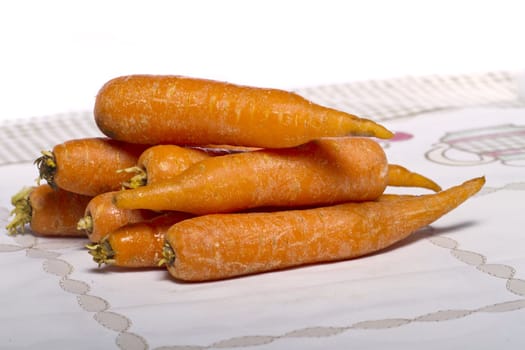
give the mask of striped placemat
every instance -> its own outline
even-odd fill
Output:
[[[34,161],[39,156],[42,150],[49,150],[55,145],[70,139],[97,136],[102,136],[95,123],[91,112],[75,112],[45,116],[5,122],[0,127],[0,165],[28,162]]]
[[[408,117],[423,113],[448,109],[482,106],[491,106],[501,108],[525,107],[525,100],[518,95],[518,74],[502,71],[459,75],[410,77],[382,80],[375,80],[302,88],[295,91],[315,102],[378,121],[382,121]],[[51,149],[54,145],[70,139],[102,135],[95,125],[91,111],[80,111],[5,122],[0,125],[0,165],[30,162],[40,155],[41,150]]]
[[[319,86],[297,90],[300,94],[319,103],[344,110],[362,117],[382,121],[406,117],[428,112],[474,106],[492,106],[502,108],[525,107],[525,100],[519,98],[518,91],[518,85],[521,81],[518,73],[502,72],[455,75],[440,75],[416,77],[407,77],[384,80],[375,80],[333,85]]]

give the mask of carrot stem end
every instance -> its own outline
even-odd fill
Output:
[[[30,203],[29,197],[32,187],[24,187],[17,193],[11,198],[11,204],[15,207],[10,213],[10,215],[14,215],[14,218],[7,224],[6,228],[9,235],[14,235],[18,233],[25,233],[25,225],[31,222],[32,210]]]
[[[162,256],[164,257],[158,261],[158,266],[164,266],[164,265],[168,266],[173,265],[173,264],[175,260],[175,253],[172,247],[166,242],[163,247]]]
[[[93,229],[93,220],[91,216],[90,215],[86,215],[79,220],[77,224],[77,230],[82,231],[83,231],[88,235],[92,233]]]
[[[34,163],[37,167],[39,172],[39,176],[36,183],[40,184],[40,180],[45,180],[52,188],[56,189],[56,185],[54,181],[54,178],[57,170],[57,166],[56,161],[54,155],[51,151],[41,151],[42,156],[36,159]]]
[[[143,168],[136,166],[118,170],[117,172],[120,173],[134,173],[135,175],[129,179],[130,180],[122,183],[122,187],[125,189],[132,189],[144,186],[147,184],[147,176],[146,172]]]
[[[112,265],[115,263],[115,253],[112,248],[107,239],[102,239],[99,243],[93,244],[89,244],[85,246],[88,250],[88,253],[93,256],[93,259],[98,265],[100,268],[103,264]]]

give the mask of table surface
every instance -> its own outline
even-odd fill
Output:
[[[390,349],[493,349],[504,345],[506,349],[521,349],[525,343],[525,267],[523,206],[525,185],[525,109],[524,46],[520,44],[522,15],[514,1],[460,2],[373,1],[323,2],[264,1],[201,1],[174,5],[167,2],[97,1],[72,3],[64,1],[1,3],[0,29],[5,33],[0,68],[0,93],[5,97],[0,105],[0,214],[3,228],[9,219],[10,196],[22,187],[34,184],[37,174],[32,162],[40,151],[68,139],[101,135],[93,122],[92,107],[96,92],[105,81],[118,75],[135,73],[178,74],[293,90],[311,100],[382,122],[397,134],[392,140],[381,142],[389,160],[428,175],[446,188],[483,174],[488,181],[482,191],[455,210],[392,248],[360,259],[305,267],[211,283],[182,283],[172,280],[162,268],[129,271],[113,268],[98,268],[84,249],[85,239],[47,239],[29,234],[10,237],[0,228],[0,307],[0,348],[11,349],[181,349],[325,349],[329,348]]]

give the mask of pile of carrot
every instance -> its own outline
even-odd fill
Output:
[[[110,80],[99,90],[94,107],[94,118],[104,137],[69,140],[43,152],[34,162],[40,174],[38,184],[23,189],[12,197],[14,219],[6,226],[10,234],[24,232],[28,227],[36,235],[86,237],[90,242],[86,247],[95,262],[127,268],[164,266],[175,279],[187,281],[210,281],[316,263],[351,259],[384,249],[451,211],[481,189],[485,181],[482,176],[444,190],[432,179],[396,164],[389,164],[385,153],[375,138],[388,139],[394,135],[387,128],[373,121],[313,103],[294,93],[282,90],[250,87],[215,81],[177,76],[131,75]],[[421,187],[434,192],[422,195],[398,195],[384,193],[389,186]]]

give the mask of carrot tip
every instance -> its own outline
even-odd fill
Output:
[[[17,193],[11,198],[11,204],[15,207],[10,213],[10,215],[14,215],[14,218],[7,224],[6,228],[9,235],[14,235],[18,233],[25,233],[25,225],[31,222],[32,210],[29,199],[29,196],[33,188],[34,187],[24,187]]]
[[[377,137],[383,139],[391,139],[394,135],[394,133],[382,126],[380,126],[376,132]]]
[[[364,124],[364,125],[359,128],[365,129],[364,130],[364,135],[362,136],[371,136],[382,139],[389,139],[393,137],[394,133],[386,128],[386,127],[376,122],[369,119],[367,119],[361,118],[361,119]]]
[[[439,192],[443,189],[436,182],[429,178],[419,173],[413,172],[402,166],[395,164],[389,164],[388,169],[388,179],[387,186],[413,187],[417,187],[424,188],[431,190],[435,192]]]
[[[476,192],[477,192],[485,185],[486,181],[486,180],[485,176],[482,176],[469,180],[465,183],[471,183],[476,188],[475,191]]]

